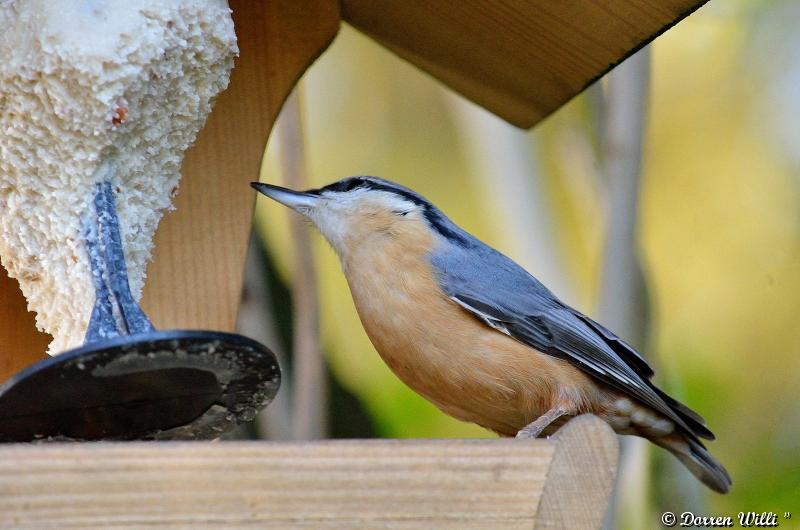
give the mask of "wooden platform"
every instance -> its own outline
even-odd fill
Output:
[[[521,529],[540,528],[600,529],[616,473],[618,452],[617,438],[605,423],[589,415],[571,420],[555,437],[545,440],[358,440],[305,443],[271,443],[267,442],[171,443],[158,442],[21,445],[0,446],[0,527],[20,529],[125,528],[263,528]]]

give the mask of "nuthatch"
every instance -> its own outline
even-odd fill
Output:
[[[617,433],[642,436],[672,452],[692,473],[713,490],[723,493],[730,489],[731,478],[722,465],[705,448],[699,438],[715,439],[702,417],[652,384],[653,369],[635,349],[602,325],[565,304],[515,262],[467,233],[421,195],[400,185],[374,177],[351,177],[318,189],[299,192],[267,184],[253,183],[254,189],[310,218],[338,253],[362,324],[379,354],[399,378],[446,413],[464,421],[473,422],[504,436],[533,437],[553,432],[570,417],[589,412],[605,420]]]

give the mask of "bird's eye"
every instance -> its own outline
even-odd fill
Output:
[[[411,210],[393,210],[393,213],[398,215],[405,216],[409,213],[410,213]]]

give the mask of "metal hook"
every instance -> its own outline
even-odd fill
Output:
[[[94,213],[85,224],[86,245],[95,288],[95,304],[85,339],[86,343],[118,336],[151,332],[155,329],[130,292],[127,270],[121,238],[113,188],[110,180],[97,184],[97,190],[93,201]]]

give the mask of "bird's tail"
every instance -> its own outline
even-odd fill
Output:
[[[732,484],[732,480],[729,474],[722,464],[712,456],[702,443],[692,437],[679,433],[675,433],[661,438],[650,438],[653,442],[665,448],[678,458],[697,478],[710,488],[719,493],[728,493]]]

